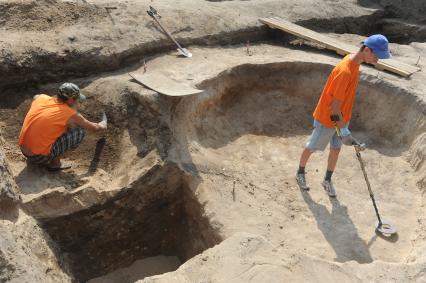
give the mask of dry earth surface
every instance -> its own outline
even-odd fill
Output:
[[[426,282],[426,76],[422,70],[406,79],[362,65],[359,90],[351,127],[355,135],[369,146],[363,156],[381,214],[398,227],[398,236],[382,237],[374,232],[376,218],[360,168],[352,148],[343,148],[334,179],[338,197],[330,199],[320,185],[326,166],[327,152],[314,154],[307,168],[310,192],[299,191],[294,179],[299,157],[312,128],[311,115],[328,74],[341,57],[330,52],[300,45],[291,36],[266,28],[257,20],[261,17],[278,16],[356,45],[367,35],[378,32],[386,33],[392,41],[391,50],[396,59],[424,68],[426,55],[426,2],[411,0],[406,3],[397,0],[213,1],[202,0],[162,1],[89,1],[26,0],[22,1],[0,1],[1,71],[0,90],[0,282],[247,282]],[[62,81],[72,81],[81,86],[88,98],[80,107],[80,112],[96,121],[104,110],[109,116],[109,128],[104,134],[89,134],[81,146],[64,157],[73,163],[73,168],[56,174],[27,164],[15,142],[34,93],[54,95]],[[204,89],[202,94],[183,97],[168,97],[146,88],[130,78],[128,72],[142,72],[159,73],[185,85]],[[171,44],[144,11],[152,4],[161,14],[163,22],[194,56],[190,59],[179,57]]]

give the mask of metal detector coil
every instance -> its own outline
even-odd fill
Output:
[[[388,235],[390,236],[396,233],[397,233],[396,227],[390,222],[385,220],[381,220],[381,223],[377,222],[376,223],[376,230],[382,234],[386,236]]]

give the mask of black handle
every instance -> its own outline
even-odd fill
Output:
[[[334,114],[330,116],[331,121],[336,122],[340,121],[340,119],[339,115],[335,114]]]

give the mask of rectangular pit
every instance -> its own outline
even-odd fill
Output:
[[[79,282],[85,282],[91,279],[99,277],[118,269],[127,267],[140,260],[158,256],[176,256],[182,263],[195,255],[220,242],[220,237],[211,228],[207,219],[202,217],[202,207],[194,198],[192,192],[184,179],[181,171],[174,165],[169,164],[164,166],[156,166],[141,178],[105,202],[73,214],[55,218],[41,220],[42,226],[56,244],[58,256],[63,263],[63,268]]]

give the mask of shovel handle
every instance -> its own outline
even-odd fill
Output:
[[[151,6],[149,6],[150,10],[154,15],[158,15],[158,13],[156,9]]]
[[[147,11],[148,15],[153,18],[153,19],[160,27],[167,36],[175,43],[178,48],[179,52],[183,55],[187,57],[191,57],[192,56],[188,56],[188,51],[181,46],[174,38],[170,32],[160,23],[159,18],[161,18],[161,17],[155,9],[151,6],[149,6],[150,10]]]

